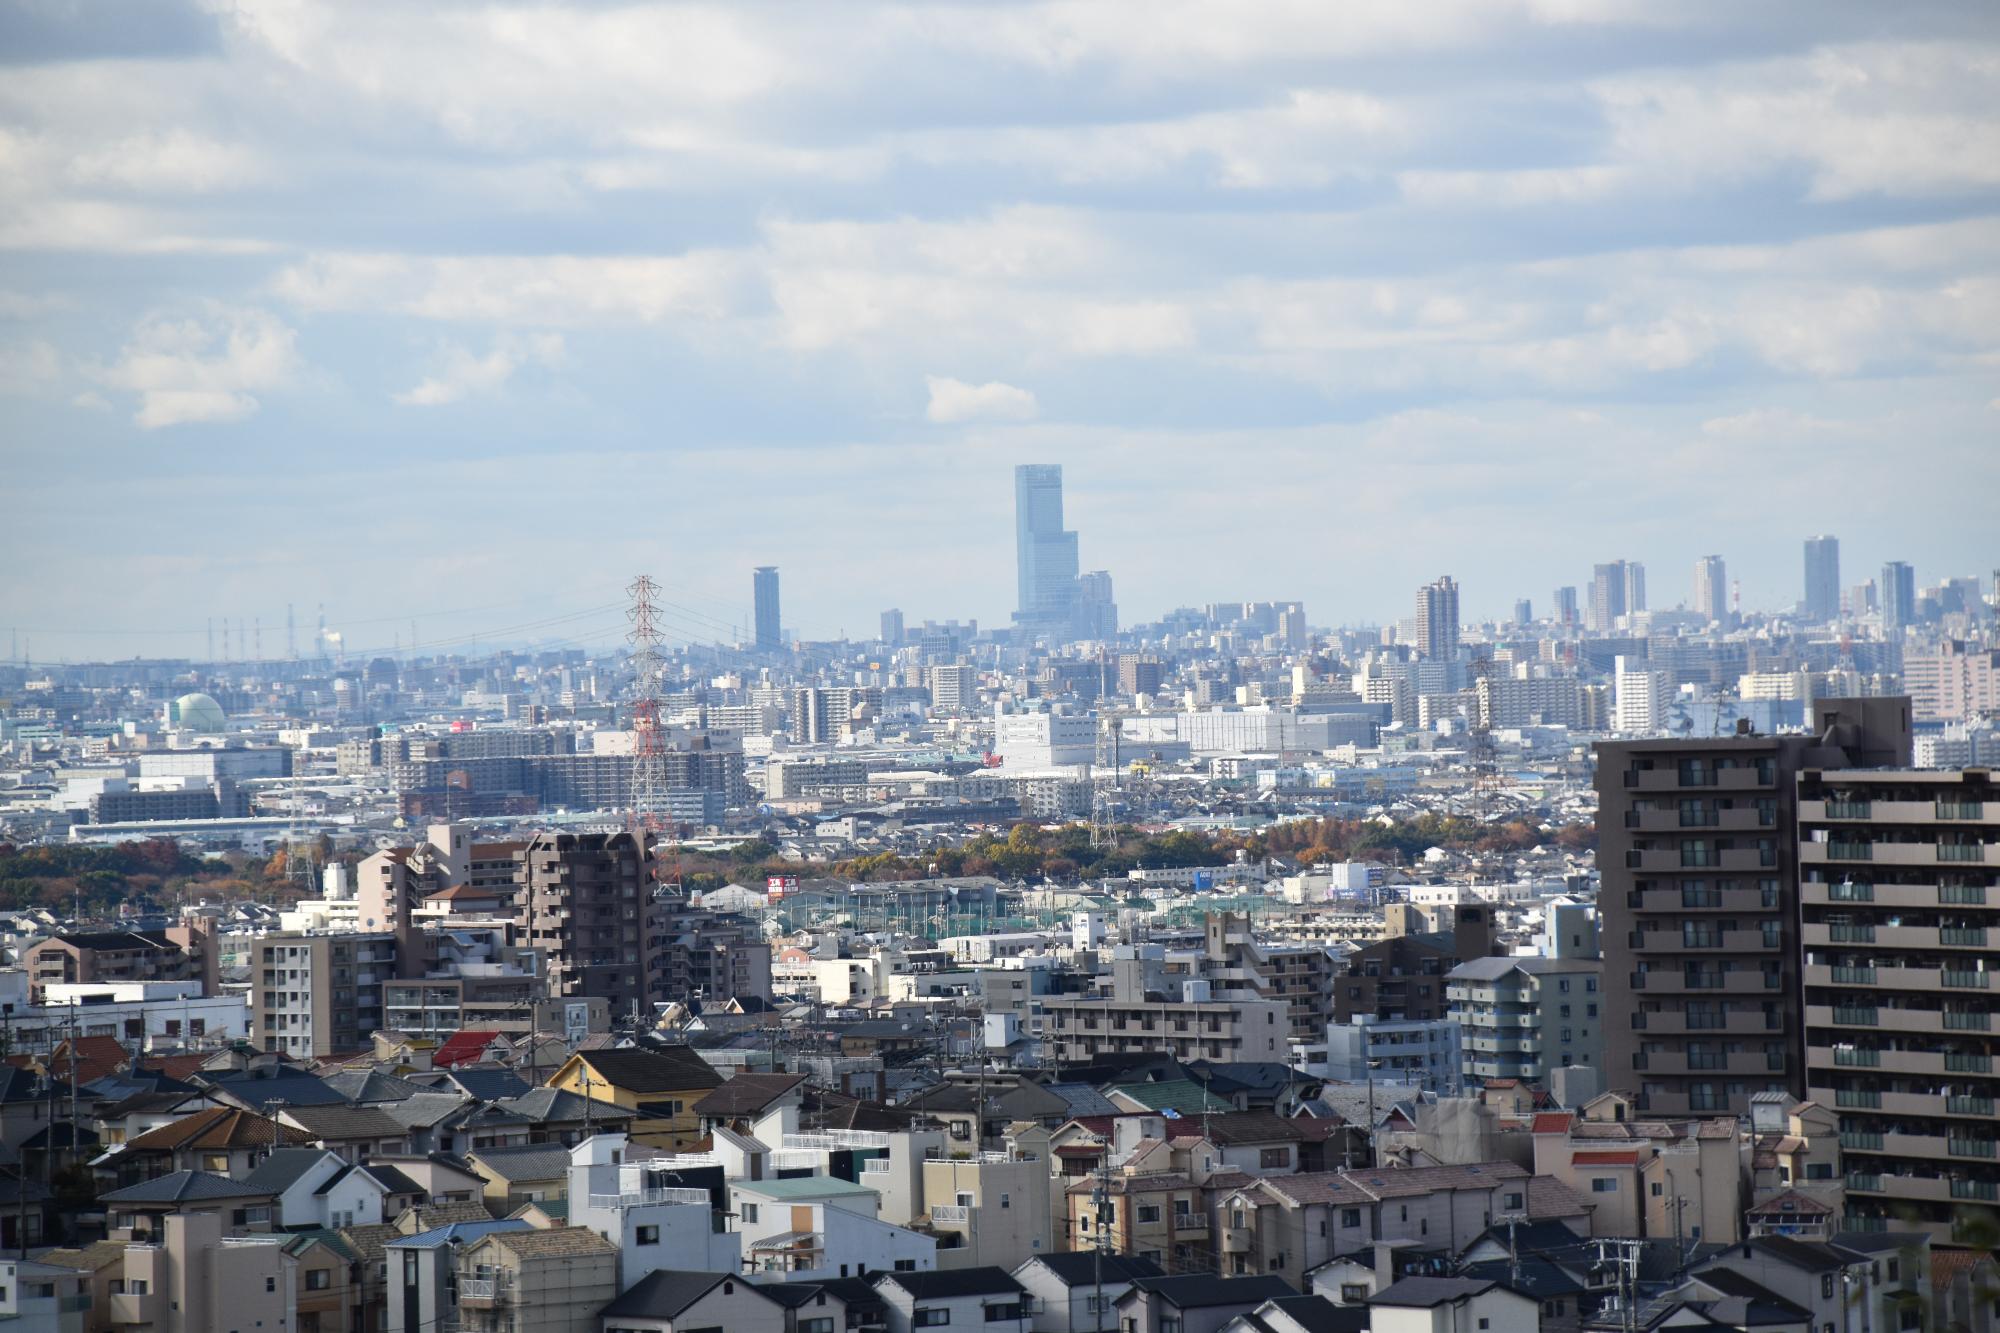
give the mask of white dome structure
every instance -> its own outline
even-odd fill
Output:
[[[203,734],[221,733],[226,727],[226,716],[218,702],[210,695],[203,693],[189,693],[175,699],[169,706],[169,721],[180,728]]]

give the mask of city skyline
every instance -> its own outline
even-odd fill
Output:
[[[1768,7],[1462,6],[1411,24],[1398,5],[1158,13],[1134,32],[1087,7],[818,10],[787,23],[762,10],[460,6],[419,18],[398,5],[108,3],[17,7],[0,16],[10,224],[0,231],[0,393],[10,505],[0,536],[0,607],[52,657],[192,649],[206,620],[328,605],[337,622],[418,620],[438,640],[604,601],[637,569],[723,622],[747,623],[746,571],[781,566],[800,635],[862,634],[883,607],[1006,623],[1007,469],[1028,458],[1065,466],[1072,514],[1132,621],[1188,601],[1283,595],[1355,620],[1405,616],[1414,585],[1456,570],[1469,615],[1500,615],[1620,552],[1650,566],[1664,604],[1700,555],[1721,552],[1752,607],[1792,602],[1806,530],[1841,532],[1850,571],[1906,559],[1926,578],[1991,569],[1985,498],[2000,487],[1990,335],[2000,242],[1982,65],[1997,47],[1991,12],[1954,5],[1782,4]],[[424,613],[505,603],[495,619]]]

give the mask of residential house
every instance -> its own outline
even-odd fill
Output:
[[[170,1218],[209,1213],[216,1217],[218,1234],[236,1236],[268,1233],[272,1230],[273,1196],[268,1192],[214,1172],[178,1171],[99,1194],[98,1203],[105,1211],[111,1237],[139,1244],[156,1242]]]
[[[919,1329],[951,1328],[982,1330],[986,1333],[1029,1333],[1029,1320],[1025,1289],[1005,1269],[994,1266],[979,1266],[944,1272],[885,1271],[874,1277],[874,1285],[883,1297],[887,1333],[912,1333]]]
[[[1737,1122],[1731,1118],[1668,1121],[1630,1118],[1631,1106],[1616,1094],[1605,1094],[1584,1105],[1582,1114],[1542,1113],[1532,1119],[1535,1175],[1557,1178],[1590,1202],[1593,1236],[1673,1238],[1728,1245],[1741,1237],[1746,1180]]]
[[[1329,1172],[1258,1178],[1222,1196],[1219,1253],[1226,1271],[1276,1273],[1305,1287],[1309,1273],[1331,1260],[1369,1250],[1383,1241],[1452,1253],[1485,1231],[1497,1217],[1518,1216],[1525,1220],[1572,1219],[1580,1236],[1586,1211],[1574,1195],[1548,1181],[1540,1191],[1525,1170],[1510,1161],[1470,1165]]]
[[[1813,1328],[1832,1327],[1846,1329],[1860,1325],[1861,1312],[1876,1305],[1877,1288],[1887,1275],[1877,1276],[1882,1264],[1876,1256],[1830,1242],[1813,1242],[1768,1235],[1735,1243],[1693,1266],[1691,1277],[1711,1281],[1719,1271],[1733,1272],[1808,1312]],[[1895,1286],[1905,1285],[1900,1271]]]
[[[10,1326],[42,1333],[85,1333],[92,1293],[93,1273],[44,1260],[0,1259],[0,1326]]]
[[[384,1222],[384,1200],[390,1190],[370,1167],[356,1167],[328,1148],[286,1148],[270,1154],[244,1178],[244,1184],[275,1196],[274,1224],[278,1229],[291,1231],[313,1228],[333,1229]]]
[[[1540,1326],[1536,1299],[1491,1278],[1441,1277],[1407,1277],[1369,1297],[1370,1333],[1469,1333],[1473,1330],[1534,1330]]]
[[[229,1236],[221,1212],[206,1209],[164,1215],[150,1242],[126,1244],[119,1274],[109,1280],[108,1317],[114,1328],[140,1327],[158,1333],[253,1333],[257,1330],[299,1329],[299,1260],[282,1236]]]
[[[296,1234],[283,1241],[283,1248],[294,1260],[295,1287],[296,1333],[348,1333],[356,1328],[362,1300],[362,1284],[355,1253],[335,1231],[315,1230]]]
[[[132,1138],[93,1162],[99,1176],[123,1185],[176,1172],[199,1171],[243,1178],[274,1149],[306,1146],[313,1142],[312,1136],[298,1128],[240,1109],[219,1106],[195,1113]]]
[[[502,1149],[475,1150],[465,1155],[465,1159],[484,1181],[483,1197],[493,1211],[504,1214],[527,1202],[566,1198],[570,1161],[569,1152],[559,1144],[546,1143]]]
[[[686,1150],[700,1134],[694,1105],[723,1082],[719,1073],[688,1046],[578,1050],[547,1081],[546,1086],[590,1098],[610,1101],[634,1114],[627,1132],[636,1141],[671,1151]]]
[[[931,1229],[938,1237],[937,1261],[940,1268],[998,1266],[1012,1269],[1037,1254],[1055,1250],[1050,1224],[1050,1174],[1047,1161],[1006,1152],[984,1152],[972,1157],[942,1157],[922,1162],[922,1187]]]
[[[513,1333],[531,1323],[537,1333],[598,1333],[600,1311],[618,1294],[616,1246],[581,1226],[546,1230],[496,1231],[464,1246],[458,1255],[458,1315],[462,1333]]]
[[[800,1280],[856,1276],[881,1271],[931,1271],[937,1267],[937,1238],[879,1220],[879,1198],[872,1188],[829,1177],[800,1177],[758,1181],[737,1181],[730,1186],[737,1228],[743,1237],[745,1263],[758,1272]]]
[[[1217,1333],[1234,1319],[1247,1314],[1266,1301],[1298,1294],[1281,1279],[1271,1276],[1224,1277],[1203,1273],[1137,1279],[1114,1304],[1121,1333]]]
[[[307,1134],[312,1141],[337,1153],[350,1162],[358,1163],[380,1154],[395,1154],[411,1151],[410,1132],[382,1108],[371,1106],[329,1105],[288,1107],[279,1111],[279,1119]]]
[[[646,1114],[595,1096],[588,1098],[556,1087],[543,1087],[491,1103],[492,1109],[525,1123],[530,1143],[549,1143],[569,1147],[600,1131],[630,1134],[634,1125],[644,1120]],[[665,1109],[661,1103],[648,1103],[656,1112]]]
[[[770,1291],[740,1276],[704,1271],[654,1270],[638,1280],[603,1309],[601,1316],[604,1333],[692,1333],[696,1330],[728,1329],[730,1333],[786,1333],[793,1308]],[[826,1324],[812,1333],[836,1333],[844,1326],[826,1314]]]
[[[1136,1279],[1165,1276],[1159,1264],[1147,1259],[1092,1250],[1037,1255],[1013,1270],[1013,1275],[1031,1299],[1031,1333],[1110,1333],[1115,1327],[1115,1303]]]
[[[671,1183],[664,1172],[649,1168],[644,1160],[626,1160],[627,1141],[623,1135],[601,1133],[569,1150],[567,1221],[595,1232],[618,1247],[618,1288],[624,1292],[647,1275],[665,1270],[736,1274],[742,1271],[742,1235],[720,1229],[714,1200],[709,1190]]]
[[[1369,1333],[1369,1315],[1365,1307],[1339,1307],[1319,1296],[1296,1295],[1267,1300],[1245,1315],[1237,1316],[1224,1326],[1223,1333]]]
[[[723,1127],[742,1134],[753,1134],[755,1125],[773,1111],[785,1106],[802,1108],[806,1075],[787,1073],[739,1073],[726,1080],[693,1104],[699,1131],[706,1134]]]
[[[458,1251],[493,1232],[518,1232],[530,1230],[529,1223],[516,1219],[488,1219],[458,1222],[388,1239],[382,1248],[387,1275],[384,1333],[426,1333],[453,1323],[462,1294],[459,1283]]]

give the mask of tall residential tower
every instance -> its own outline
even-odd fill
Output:
[[[1063,528],[1062,467],[1058,464],[1024,464],[1015,468],[1017,557],[1017,622],[1028,629],[1066,629],[1078,597],[1079,568],[1077,534]]]
[[[755,568],[753,576],[754,602],[754,644],[759,651],[779,651],[783,645],[780,615],[779,572],[773,565]]]
[[[1804,544],[1804,611],[1807,621],[1815,623],[1826,623],[1839,619],[1841,608],[1839,573],[1839,541],[1829,534],[1807,538]]]

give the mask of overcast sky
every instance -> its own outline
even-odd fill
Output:
[[[1847,583],[1906,558],[1923,582],[2000,567],[2000,10],[1988,2],[1525,0],[916,4],[518,5],[359,0],[16,0],[0,8],[1,630],[18,626],[38,658],[202,653],[210,619],[262,620],[265,654],[281,652],[286,604],[345,630],[351,647],[533,635],[614,638],[621,585],[642,570],[666,584],[675,634],[710,639],[747,623],[752,565],[782,567],[786,626],[810,637],[872,632],[879,609],[1003,622],[1013,603],[1011,466],[1060,461],[1085,568],[1110,568],[1127,622],[1209,599],[1303,597],[1315,623],[1408,616],[1416,583],[1454,573],[1470,619],[1587,579],[1593,560],[1643,559],[1656,607],[1690,599],[1695,557],[1721,552],[1749,607],[1796,601],[1804,535],[1839,534]]]

